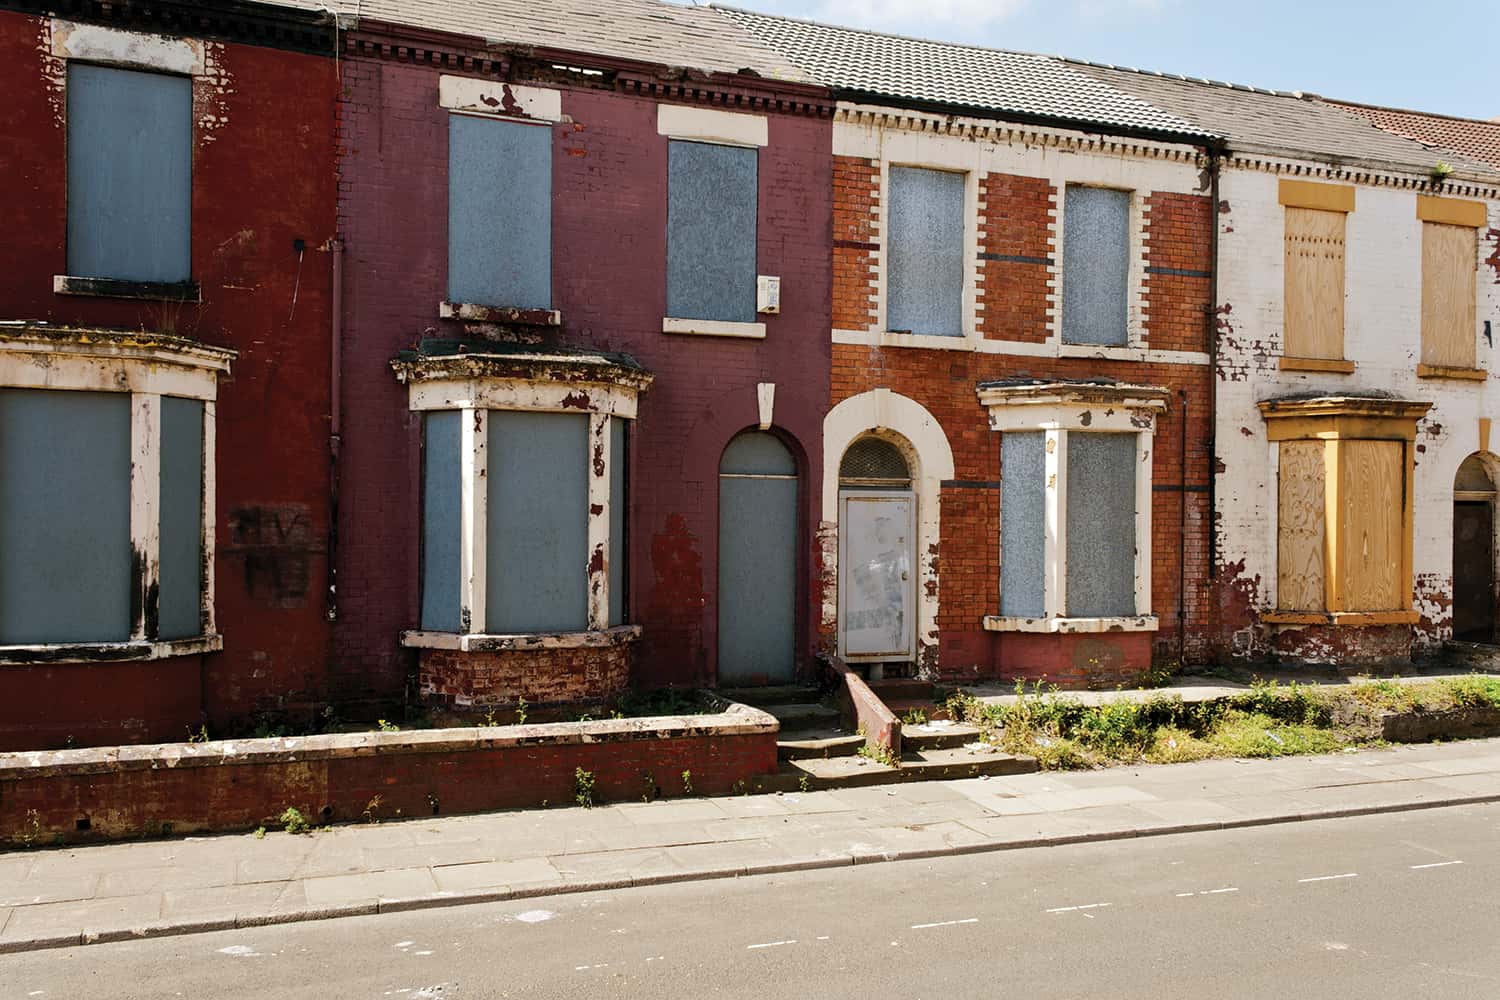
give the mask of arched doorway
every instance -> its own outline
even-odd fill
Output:
[[[1492,644],[1495,638],[1495,612],[1496,608],[1494,534],[1495,485],[1481,456],[1475,453],[1464,460],[1456,474],[1454,487],[1453,570],[1453,631],[1455,640]]]
[[[798,517],[798,475],[795,457],[773,433],[748,430],[733,438],[721,457],[719,480],[718,622],[718,682],[724,686],[791,683],[795,674]]]
[[[856,439],[843,454],[839,467],[839,651],[846,659],[873,663],[911,661],[915,654],[915,593],[914,584],[916,505],[909,462],[899,447],[891,440],[871,435]]]

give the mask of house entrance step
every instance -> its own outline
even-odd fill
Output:
[[[933,682],[907,678],[897,678],[885,680],[870,681],[866,683],[874,693],[889,705],[892,700],[917,702],[930,704],[935,700],[936,692]]]
[[[765,704],[757,706],[778,719],[783,733],[832,726],[837,726],[840,714],[837,709],[815,702],[804,702],[784,704]]]
[[[769,710],[771,706],[812,702],[819,701],[819,695],[816,689],[803,685],[782,685],[760,687],[723,689],[717,692],[723,697],[731,701]]]
[[[816,727],[784,734],[778,741],[778,755],[781,760],[824,758],[855,755],[866,742],[864,737],[850,733],[834,725],[821,725]]]
[[[1033,758],[988,751],[974,751],[959,748],[923,750],[903,755],[900,767],[891,767],[860,756],[783,760],[778,774],[761,779],[757,784],[761,791],[791,791],[858,787],[902,782],[1030,773],[1038,770],[1037,761]]]
[[[902,728],[902,746],[904,750],[918,751],[961,748],[981,739],[982,733],[978,728],[945,720],[937,720],[922,724],[905,724]]]

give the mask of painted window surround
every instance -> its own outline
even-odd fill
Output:
[[[1482,230],[1488,226],[1486,204],[1482,201],[1449,198],[1419,194],[1416,198],[1416,218],[1424,225],[1428,223]],[[1480,367],[1456,367],[1419,363],[1416,370],[1418,377],[1426,379],[1451,379],[1484,382],[1489,373]],[[1477,324],[1473,334],[1477,347],[1478,333]],[[1477,311],[1478,293],[1475,289],[1475,305]],[[1477,264],[1474,280],[1478,280]]]
[[[205,43],[200,40],[134,32],[54,18],[50,23],[50,54],[55,60],[72,60],[120,68],[164,73],[193,77],[194,98],[208,69]],[[54,294],[133,299],[197,302],[201,291],[195,282],[169,283],[128,281],[55,274],[53,281]],[[60,86],[66,88],[66,72],[59,76]]]
[[[763,148],[769,144],[767,119],[763,116],[662,103],[658,108],[657,133],[669,140],[683,140],[748,148]],[[759,322],[729,322],[671,317],[664,317],[662,329],[664,334],[695,335],[747,339],[766,339],[767,324]]]
[[[869,158],[877,162],[882,203],[873,214],[873,240],[877,243],[876,320],[868,329],[833,329],[832,343],[870,346],[919,348],[1044,357],[1070,357],[1172,364],[1208,365],[1207,352],[1150,349],[1146,341],[1143,303],[1146,275],[1144,198],[1146,191],[1129,183],[1138,172],[1138,163],[1128,156],[1059,156],[1035,164],[1007,152],[1006,148],[946,131],[993,124],[965,119],[956,122],[915,112],[902,112],[903,118],[928,126],[920,129],[879,124],[849,125],[835,122],[835,155]],[[889,332],[886,328],[885,284],[887,221],[884,200],[891,164],[966,173],[964,254],[975,265],[965,269],[964,336],[952,337]],[[986,173],[1007,173],[1048,179],[1056,199],[1052,224],[1054,256],[1048,270],[1053,305],[1047,341],[1040,343],[986,339],[980,332],[977,292],[980,212],[978,181]],[[1127,328],[1128,343],[1122,346],[1063,343],[1061,302],[1065,189],[1069,185],[1109,188],[1131,193]],[[1176,182],[1163,178],[1153,181],[1148,190],[1199,194],[1196,167]],[[841,113],[875,122],[885,121],[886,110],[872,106],[841,105]],[[1047,134],[1055,144],[1066,145],[1072,133]],[[1163,154],[1176,153],[1175,147],[1163,146]]]
[[[1348,609],[1336,574],[1326,569],[1341,564],[1340,546],[1348,543],[1347,533],[1339,529],[1338,475],[1326,488],[1324,512],[1326,545],[1330,556],[1325,559],[1326,612],[1277,611],[1277,573],[1270,573],[1269,599],[1259,616],[1262,623],[1277,625],[1307,625],[1360,626],[1417,623],[1420,614],[1412,608],[1416,424],[1433,404],[1427,402],[1355,397],[1332,396],[1312,398],[1263,401],[1257,404],[1267,425],[1269,482],[1266,551],[1277,554],[1280,528],[1279,495],[1280,442],[1296,440],[1321,440],[1326,450],[1325,463],[1339,469],[1338,443],[1344,440],[1385,440],[1405,443],[1405,489],[1402,531],[1402,561],[1399,578],[1404,600],[1404,610],[1371,612]]]
[[[460,633],[415,629],[401,634],[403,646],[471,652],[513,650],[600,647],[635,641],[642,632],[638,625],[609,626],[610,503],[624,500],[609,496],[613,456],[608,423],[612,417],[635,420],[639,394],[652,384],[652,374],[602,354],[491,354],[473,353],[398,359],[391,364],[398,380],[407,386],[409,409],[414,412],[457,410],[473,415],[460,421],[460,607],[468,613],[469,631]],[[588,479],[588,629],[576,633],[486,633],[488,488],[487,467],[488,412],[494,410],[587,414],[592,461]]]
[[[1044,547],[1044,615],[1039,618],[985,616],[983,626],[986,630],[1004,632],[1080,633],[1114,631],[1157,631],[1158,619],[1151,611],[1152,451],[1157,414],[1165,411],[1169,394],[1165,388],[1128,384],[1100,385],[1084,383],[1050,382],[1018,385],[990,384],[978,387],[979,402],[989,411],[990,429],[999,433],[1043,431],[1045,440]],[[1137,475],[1133,500],[1135,513],[1135,615],[1128,617],[1084,618],[1066,616],[1067,449],[1070,431],[1094,433],[1125,433],[1136,435]]]
[[[439,106],[450,113],[544,125],[567,121],[561,110],[561,90],[451,75],[442,75],[439,80]],[[560,311],[553,309],[518,309],[488,304],[439,302],[439,319],[470,322],[549,327],[559,327],[562,321]]]
[[[124,642],[39,644],[0,646],[0,664],[64,663],[151,660],[216,651],[224,648],[214,618],[215,436],[217,378],[228,371],[238,352],[174,337],[98,329],[0,324],[0,388],[131,393],[130,542],[133,550],[143,554],[141,571],[133,581],[131,638]],[[202,535],[201,635],[164,642],[152,633],[156,615],[149,605],[159,586],[160,411],[163,395],[203,401]]]
[[[1356,189],[1353,185],[1335,184],[1283,178],[1278,180],[1278,204],[1284,208],[1297,208],[1325,212],[1337,212],[1347,216],[1356,210]],[[1346,359],[1309,358],[1283,354],[1278,361],[1279,370],[1328,374],[1352,374],[1356,369],[1356,363]],[[1348,296],[1348,248],[1346,239],[1345,252],[1345,273],[1343,295]],[[1283,305],[1283,346],[1286,342],[1285,323],[1286,305],[1284,296]],[[1347,316],[1345,326],[1340,332],[1341,338],[1347,338]]]

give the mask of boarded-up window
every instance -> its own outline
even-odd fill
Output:
[[[587,523],[588,415],[491,410],[488,420],[488,506],[486,570],[486,632],[493,633],[581,630],[587,628]]]
[[[1423,225],[1422,292],[1422,363],[1435,366],[1474,368],[1476,361],[1476,231],[1469,227],[1427,222]]]
[[[667,314],[674,318],[746,323],[755,322],[758,194],[758,150],[688,141],[670,141],[668,151]]]
[[[963,336],[964,224],[965,174],[892,166],[889,171],[890,220],[888,240],[886,326],[890,330],[926,335]]]
[[[1121,617],[1135,614],[1136,522],[1136,435],[1069,432],[1067,451],[1066,553],[1066,614],[1070,617]]]
[[[1331,360],[1343,360],[1345,277],[1345,213],[1287,206],[1285,210],[1284,293],[1285,355],[1290,357]]]
[[[1404,442],[1383,440],[1347,440],[1340,443],[1342,508],[1339,525],[1341,558],[1340,575],[1346,611],[1379,611],[1405,608],[1408,598],[1402,592],[1403,540],[1405,484]]]
[[[448,293],[450,301],[530,309],[551,309],[551,251],[552,133],[550,127],[463,115],[451,115],[449,131],[449,254]]]
[[[1129,226],[1130,200],[1128,192],[1093,187],[1067,186],[1064,207],[1063,341],[1072,344],[1126,345],[1129,260]]]
[[[131,396],[126,393],[0,389],[0,644],[126,641],[131,634]]]
[[[1001,616],[1035,618],[1045,615],[1045,496],[1044,433],[1027,431],[1002,434],[1001,553],[1001,579],[1000,612]]]
[[[1326,607],[1324,566],[1325,556],[1325,449],[1322,441],[1284,441],[1279,446],[1278,494],[1278,609],[1288,611],[1324,611]]]
[[[163,396],[161,403],[160,489],[159,502],[159,637],[164,640],[188,638],[202,634],[203,444],[203,401]]]
[[[75,276],[151,282],[184,282],[190,277],[192,91],[190,78],[70,63],[67,76],[67,268]]]
[[[423,503],[421,627],[428,630],[455,632],[467,631],[462,620],[460,602],[461,569],[460,548],[462,542],[461,521],[461,412],[454,411],[431,411],[424,417],[423,486]]]

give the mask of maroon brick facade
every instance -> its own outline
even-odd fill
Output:
[[[181,738],[204,721],[218,731],[261,710],[310,714],[328,700],[326,603],[329,508],[329,345],[335,181],[332,135],[336,77],[333,57],[223,40],[210,43],[211,72],[195,81],[192,177],[192,277],[201,287],[201,303],[190,304],[54,294],[53,276],[66,274],[66,127],[62,61],[50,55],[50,18],[0,11],[0,202],[9,232],[0,245],[0,317],[172,333],[240,352],[230,374],[220,379],[217,413],[216,607],[223,652],[144,663],[100,663],[0,668],[0,747],[23,748]]]
[[[417,625],[419,573],[420,423],[408,410],[406,390],[391,377],[390,358],[422,338],[484,332],[438,318],[438,305],[447,295],[447,112],[439,106],[439,78],[446,72],[559,88],[564,122],[553,126],[553,302],[563,326],[534,340],[628,353],[656,375],[630,433],[628,621],[643,626],[634,685],[641,687],[708,685],[716,680],[718,463],[728,441],[758,421],[756,383],[775,382],[774,428],[800,462],[803,580],[813,580],[815,512],[820,504],[821,422],[828,404],[831,127],[826,104],[780,103],[775,92],[713,82],[686,92],[620,71],[612,84],[593,89],[575,79],[532,79],[501,61],[460,63],[465,49],[427,43],[381,55],[357,34],[348,48],[341,115],[340,229],[347,243],[344,407],[346,434],[341,476],[339,598],[333,678],[341,691],[380,701],[398,700],[416,675],[416,656],[399,645],[400,633]],[[765,340],[665,335],[667,139],[657,132],[657,105],[665,99],[767,116],[770,140],[759,156],[758,272],[782,277],[781,314],[756,317],[768,327]],[[799,658],[809,664],[819,588],[808,584],[798,596]],[[806,103],[813,89],[804,87],[795,100]]]
[[[420,649],[418,684],[423,699],[429,703],[460,708],[516,705],[519,698],[534,706],[609,703],[630,689],[634,645],[628,643],[601,647],[473,652],[433,649]]]

